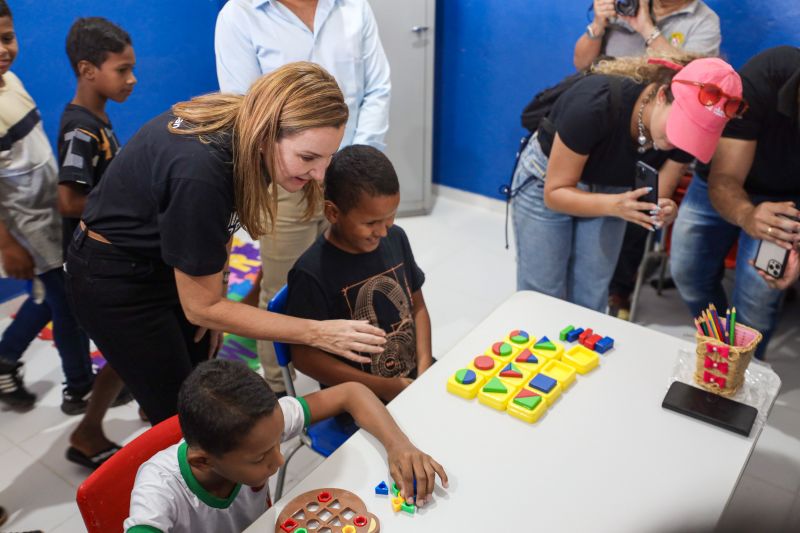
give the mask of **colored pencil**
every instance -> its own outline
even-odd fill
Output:
[[[702,328],[701,327],[698,319],[696,317],[694,320],[694,323],[696,327],[698,333],[702,335],[704,333]]]
[[[731,313],[730,342],[728,343],[732,346],[735,346],[735,341],[736,341],[735,337],[736,315],[736,309],[734,306]]]
[[[718,339],[723,342],[724,336],[724,331],[721,325],[716,307],[712,304],[710,305],[712,318],[717,329],[718,335]]]
[[[731,323],[730,318],[730,313],[731,311],[729,307],[726,311],[725,333],[726,340],[730,338],[730,327]]]

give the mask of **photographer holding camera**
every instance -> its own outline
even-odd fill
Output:
[[[574,53],[574,65],[579,71],[588,68],[598,56],[624,57],[642,55],[648,50],[662,54],[682,51],[711,56],[718,56],[721,39],[719,17],[702,0],[653,0],[652,5],[650,0],[593,0],[594,19],[576,43]]]

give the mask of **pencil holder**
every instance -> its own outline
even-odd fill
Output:
[[[756,330],[736,322],[734,346],[732,346],[712,337],[696,334],[697,346],[696,352],[697,356],[696,370],[694,375],[695,381],[699,386],[713,393],[728,397],[734,395],[744,382],[745,372],[758,346],[762,339],[762,335]],[[720,321],[725,325],[725,318]]]

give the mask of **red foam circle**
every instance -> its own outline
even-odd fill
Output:
[[[475,367],[480,370],[491,370],[496,364],[494,360],[490,356],[482,355],[475,358],[473,363]]]

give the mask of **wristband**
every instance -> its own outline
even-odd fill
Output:
[[[598,40],[602,38],[604,34],[595,34],[591,24],[588,24],[586,28],[586,33],[587,37],[591,40]]]
[[[657,28],[656,28],[645,41],[646,48],[647,47],[649,47],[653,42],[656,39],[661,35],[661,30]]]

